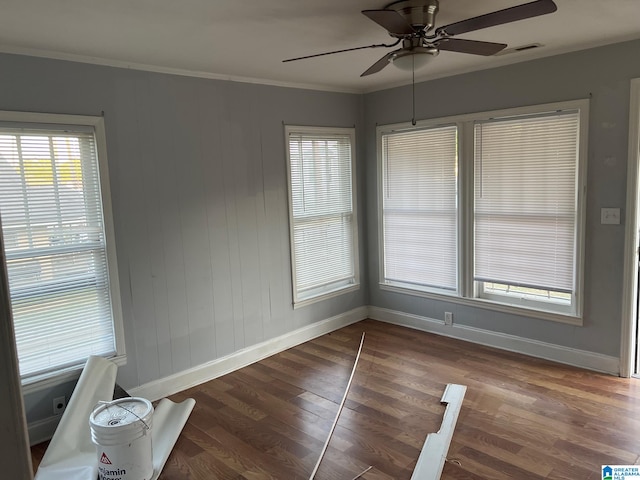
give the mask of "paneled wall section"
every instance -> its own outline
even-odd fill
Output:
[[[214,360],[237,351],[366,304],[366,289],[296,310],[292,308],[284,124],[350,126],[358,125],[361,113],[359,96],[193,78],[10,55],[0,55],[0,109],[93,115],[104,113],[128,364],[119,369],[118,383],[129,389]],[[49,397],[39,392],[26,398],[29,422],[52,415]],[[360,192],[359,205],[364,205],[364,192]]]

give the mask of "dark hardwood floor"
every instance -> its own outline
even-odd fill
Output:
[[[438,430],[445,409],[439,402],[446,383],[461,383],[468,387],[441,479],[549,479],[600,480],[602,464],[634,464],[640,460],[640,381],[613,377],[383,323],[367,320],[318,338],[237,371],[170,397],[176,402],[192,396],[198,402],[160,478],[164,480],[203,479],[308,479],[333,421],[349,377],[362,332],[367,332],[363,350],[345,407],[316,478],[320,480],[350,480],[370,466],[363,480],[409,480],[427,434]],[[32,448],[35,465],[44,453],[43,445]]]

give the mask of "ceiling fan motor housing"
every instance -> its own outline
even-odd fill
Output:
[[[403,0],[392,3],[384,8],[394,10],[404,17],[407,22],[419,33],[423,31],[426,32],[434,28],[436,15],[439,9],[439,4],[438,0]],[[402,37],[399,34],[393,36]]]

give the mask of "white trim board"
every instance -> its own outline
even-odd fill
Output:
[[[20,386],[19,365],[16,346],[7,271],[2,226],[0,221],[0,371],[0,383],[3,387],[3,392],[0,396],[0,449],[0,464],[2,464],[3,477],[18,480],[29,480],[33,479],[31,456],[28,443],[24,402]]]
[[[445,390],[441,399],[441,403],[447,405],[439,431],[435,433],[430,433],[426,439],[416,464],[411,480],[436,480],[440,479],[459,414],[467,387],[463,385],[453,384],[447,384]]]
[[[427,317],[376,307],[369,307],[369,318],[385,322],[466,341],[556,362],[614,375],[619,375],[620,362],[619,358],[530,339],[522,337],[461,325],[444,326],[443,321]]]
[[[640,148],[640,78],[631,79],[630,87],[629,136],[627,174],[627,197],[626,206],[624,260],[621,330],[620,376],[627,378],[635,374],[635,349],[637,341],[634,337],[636,319],[638,314],[637,307],[638,281],[638,218],[639,212],[637,207],[640,200],[639,178]]]
[[[154,401],[184,390],[231,372],[287,349],[367,318],[368,307],[363,306],[299,329],[281,336],[239,351],[224,357],[188,370],[126,390],[132,396],[142,397]],[[29,441],[32,446],[50,439],[53,435],[62,416],[58,415],[29,423],[28,427]]]
[[[28,428],[29,442],[30,446],[33,446],[51,439],[56,430],[61,418],[61,414],[56,416],[51,416],[44,419],[32,422],[28,424]]]
[[[445,326],[442,321],[430,318],[372,306],[363,306],[236,352],[208,363],[135,387],[125,389],[133,396],[139,396],[154,401],[203,383],[241,368],[315,338],[368,318],[454,338],[548,360],[619,376],[619,358],[520,337],[462,325]]]
[[[619,375],[619,359],[617,358],[519,337],[461,325],[445,326],[442,321],[430,318],[372,306],[362,306],[347,312],[313,324],[194,368],[126,390],[130,395],[143,397],[154,401],[200,384],[236,370],[287,349],[367,318],[489,346],[514,352],[615,375]],[[61,416],[53,416],[28,424],[29,440],[32,445],[48,440],[54,434]]]
[[[145,384],[140,386],[126,389],[131,396],[142,397],[154,401],[179,392],[211,380],[244,367],[280,352],[367,318],[368,308],[363,306],[296,330],[278,337],[238,351],[226,356],[184,371]]]

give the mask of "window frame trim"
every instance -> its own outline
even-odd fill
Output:
[[[116,354],[108,359],[121,366],[126,364],[126,358],[125,336],[115,240],[115,233],[107,152],[104,116],[97,116],[11,111],[0,110],[0,122],[30,124],[37,128],[49,125],[53,128],[63,126],[88,128],[94,133],[102,204],[102,213],[105,236],[105,246],[111,303],[115,349]],[[76,376],[85,365],[68,367],[40,375],[35,375],[26,379],[21,379],[23,394],[36,391],[62,383]]]
[[[420,120],[414,125],[408,122],[376,126],[377,174],[378,269],[378,286],[383,290],[450,302],[518,315],[580,326],[583,326],[585,237],[587,198],[586,184],[587,176],[589,119],[589,98],[533,105]],[[534,307],[502,303],[478,296],[473,278],[474,262],[474,127],[475,122],[493,119],[536,115],[561,110],[579,110],[578,151],[576,182],[576,226],[574,275],[575,281],[575,298],[569,313],[542,308],[545,304],[541,302]],[[451,294],[425,289],[417,289],[384,281],[384,265],[383,196],[384,192],[382,138],[386,134],[447,125],[456,124],[458,128],[458,236],[457,243],[458,253],[457,272],[458,278],[457,293]]]
[[[355,127],[335,127],[292,125],[284,124],[284,131],[286,166],[289,231],[289,238],[292,290],[292,303],[294,310],[317,302],[355,291],[360,290],[360,272],[358,228],[359,230],[358,215],[356,165],[356,148]],[[350,139],[351,161],[351,178],[352,224],[354,279],[354,283],[345,283],[325,292],[302,298],[299,298],[295,271],[296,261],[294,242],[294,222],[292,196],[292,184],[289,139],[291,133],[338,135],[348,135]]]

